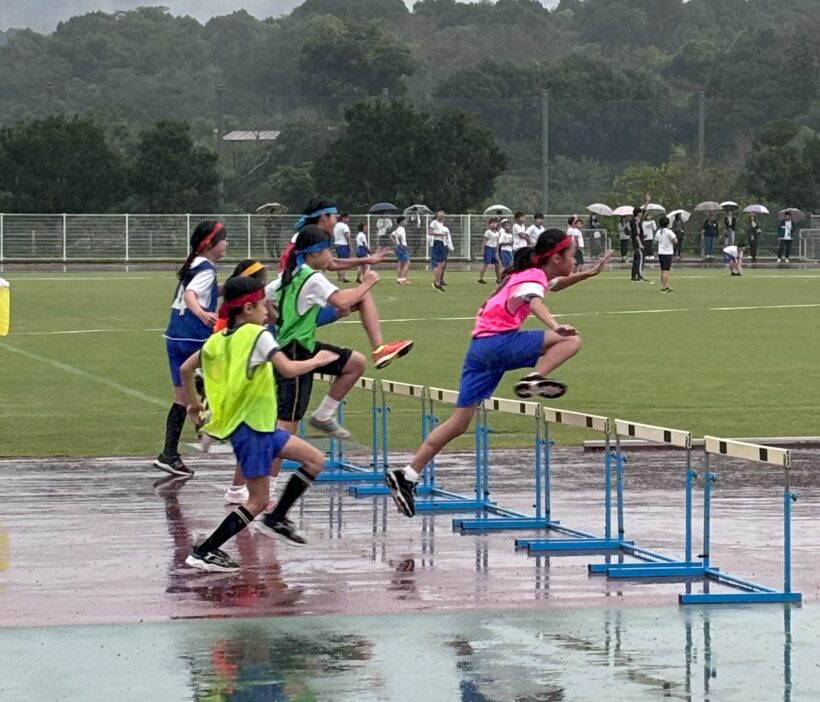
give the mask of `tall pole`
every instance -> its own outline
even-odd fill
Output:
[[[546,90],[542,92],[541,109],[542,107],[542,205],[544,214],[548,214],[549,210],[549,91]]]
[[[216,87],[217,97],[218,119],[218,130],[217,137],[218,141],[217,148],[217,169],[219,176],[219,184],[220,202],[223,194],[223,148],[224,126],[224,103],[223,99],[224,93],[224,87],[222,83],[218,83]]]
[[[699,171],[703,171],[705,155],[705,92],[700,90],[699,95],[698,126],[698,161]]]

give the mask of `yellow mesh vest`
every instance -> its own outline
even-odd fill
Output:
[[[273,433],[277,419],[277,397],[272,364],[266,362],[256,367],[249,376],[249,368],[251,355],[259,335],[266,330],[263,326],[247,323],[232,331],[212,335],[203,346],[201,352],[201,362],[209,405],[212,412],[212,418],[203,428],[204,432],[218,439],[227,439],[243,422],[256,431]]]

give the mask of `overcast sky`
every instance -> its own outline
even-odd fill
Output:
[[[243,8],[258,18],[275,17],[289,12],[295,7],[301,4],[303,0],[37,0],[0,0],[0,29],[4,30],[13,27],[27,27],[42,32],[51,32],[59,21],[65,20],[75,15],[97,10],[109,12],[132,9],[140,6],[151,5],[168,6],[174,14],[188,14],[204,22],[213,16],[229,14],[234,10]],[[541,0],[546,6],[554,6],[559,0]],[[414,0],[405,0],[410,8]]]

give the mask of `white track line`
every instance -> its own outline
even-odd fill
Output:
[[[150,332],[157,333],[165,331],[164,328],[132,329],[126,329],[110,328],[108,329],[93,329],[71,330],[63,330],[43,332],[24,332],[14,333],[14,336],[32,336],[55,335],[72,335],[81,334],[104,333],[129,332],[144,333]]]
[[[33,277],[11,278],[5,278],[10,282],[24,282],[29,281],[52,282],[94,281],[117,281],[124,282],[142,280],[156,280],[156,278],[141,276],[133,277],[122,276],[118,277]]]
[[[30,360],[36,361],[105,386],[129,396],[157,406],[168,407],[169,401],[153,397],[134,389],[54,359],[46,357],[0,342],[0,349],[20,355]]]

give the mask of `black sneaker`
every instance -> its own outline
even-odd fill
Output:
[[[487,284],[487,281],[483,280],[484,279],[479,279],[477,282],[480,284]]]
[[[523,398],[529,398],[535,396],[539,396],[554,399],[563,396],[567,390],[567,386],[562,382],[552,379],[547,378],[537,373],[532,373],[520,380],[514,387],[514,391],[517,396]]]
[[[398,510],[407,517],[413,517],[415,513],[415,503],[414,496],[416,484],[410,481],[405,477],[403,469],[388,471],[385,476],[385,481],[390,491]]]
[[[445,292],[443,287],[439,285],[434,282],[432,285],[433,289],[437,290],[439,292]]]
[[[161,453],[153,463],[154,467],[165,471],[174,475],[187,476],[189,477],[194,475],[194,471],[184,463],[179,455],[175,456],[168,456]]]
[[[186,565],[208,572],[234,572],[239,570],[239,566],[236,562],[229,558],[225,552],[218,549],[211,552],[201,552],[195,547],[185,561]]]
[[[302,547],[307,545],[307,540],[298,531],[295,524],[287,518],[275,521],[271,515],[265,515],[262,521],[256,526],[257,530],[269,536],[274,536],[291,546]]]

